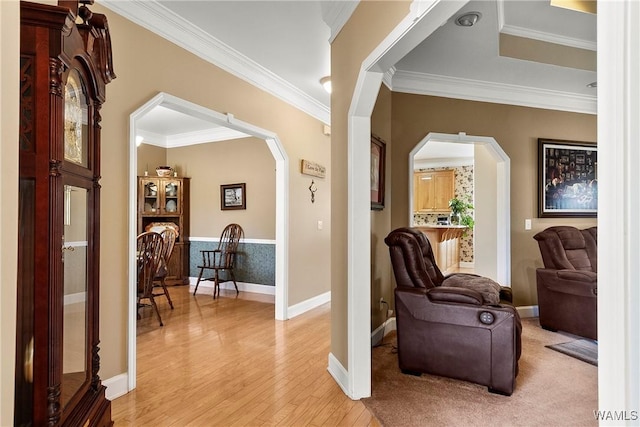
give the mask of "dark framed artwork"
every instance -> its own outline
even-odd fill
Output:
[[[246,209],[246,183],[240,183],[236,184],[220,185],[221,210],[235,210]]]
[[[371,139],[371,163],[370,168],[371,184],[370,188],[371,206],[371,210],[382,210],[384,207],[384,196],[385,190],[384,186],[385,178],[385,154],[386,147],[384,142],[378,137],[372,134]]]
[[[544,139],[540,138],[538,142],[539,166],[539,178],[538,217],[596,217],[598,204],[597,157],[597,145],[593,142],[584,142]]]

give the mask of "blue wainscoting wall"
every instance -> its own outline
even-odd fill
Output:
[[[275,286],[275,241],[268,240],[246,239],[239,244],[239,251],[234,272],[237,281],[241,282],[271,286]],[[212,250],[217,248],[219,239],[191,237],[190,242],[190,277],[198,277],[200,269],[196,267],[201,264],[202,259],[201,250]],[[205,270],[204,277],[211,277],[213,272],[212,270]]]

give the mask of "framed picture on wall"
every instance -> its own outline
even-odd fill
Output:
[[[246,183],[240,183],[236,184],[220,185],[221,210],[235,210],[246,209]]]
[[[371,210],[382,210],[384,207],[384,196],[385,190],[384,186],[385,178],[385,149],[386,151],[385,143],[378,137],[372,134],[371,139],[371,163],[370,170],[371,184],[370,188],[371,206]]]
[[[538,139],[539,167],[539,179],[538,216],[542,218],[547,217],[596,217],[598,204],[597,147],[596,143],[545,139]]]

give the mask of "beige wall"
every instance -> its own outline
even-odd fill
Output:
[[[383,210],[371,210],[371,303],[372,307],[371,314],[371,327],[373,331],[386,320],[386,309],[380,310],[379,298],[383,298],[389,305],[389,309],[394,306],[392,275],[388,249],[383,239],[389,233],[392,207],[392,196],[390,187],[390,162],[387,161],[385,179],[385,206]],[[389,158],[392,147],[391,140],[391,113],[392,109],[391,98],[391,91],[383,83],[380,90],[371,118],[371,127],[372,133],[380,137],[386,144],[386,158]]]
[[[407,160],[410,150],[429,132],[450,133],[465,132],[469,135],[487,136],[494,137],[511,160],[511,282],[514,292],[514,303],[519,306],[537,304],[535,269],[542,264],[534,234],[552,225],[572,225],[582,228],[596,224],[596,219],[585,219],[573,218],[561,219],[537,218],[537,138],[542,137],[556,139],[585,141],[596,141],[597,116],[530,108],[399,93],[393,93],[392,98],[393,107],[392,112],[392,192],[394,200],[391,223],[393,228],[406,225],[408,215]],[[532,218],[532,230],[524,231],[524,219]]]
[[[223,141],[169,149],[167,155],[167,163],[176,169],[180,176],[191,177],[190,218],[190,236],[195,237],[219,237],[225,226],[230,223],[238,223],[243,227],[245,238],[256,239],[275,239],[275,161],[265,141],[254,138],[245,138],[228,141]],[[221,211],[220,206],[220,184],[246,183],[246,210],[231,210]]]
[[[107,101],[102,109],[102,197],[101,224],[102,236],[100,334],[101,378],[106,379],[127,371],[128,271],[128,192],[137,190],[129,186],[129,115],[159,92],[165,92],[219,112],[231,113],[241,120],[277,134],[288,156],[290,170],[288,196],[290,208],[287,214],[289,225],[289,257],[286,263],[289,282],[289,306],[301,302],[330,290],[330,206],[329,191],[331,184],[330,138],[323,134],[323,123],[271,95],[202,60],[99,5],[90,7],[94,12],[106,14],[109,21],[114,54],[114,67],[117,78],[107,86]],[[13,392],[13,353],[15,329],[16,235],[17,213],[10,208],[17,209],[17,144],[4,143],[17,140],[19,11],[18,2],[1,1],[2,25],[2,122],[16,125],[2,131],[2,181],[0,185],[2,200],[2,313],[2,425],[12,425],[11,410]],[[318,188],[315,204],[310,202],[309,191],[310,177],[300,174],[300,159],[308,159],[327,166],[328,178],[315,180]],[[317,230],[317,220],[324,221],[324,230]]]
[[[0,1],[0,172],[0,263],[0,425],[5,426],[13,425],[15,344],[16,310],[17,257],[18,191],[18,140],[19,58],[19,1]]]
[[[144,143],[137,147],[137,176],[144,176],[146,171],[150,177],[156,175],[155,170],[157,166],[163,165],[167,165],[167,149],[162,147],[161,147]]]
[[[332,297],[331,352],[344,367],[348,366],[347,323],[347,215],[348,129],[347,120],[349,108],[362,62],[373,50],[409,12],[409,2],[401,1],[386,2],[372,1],[361,1],[349,20],[332,43],[331,55],[332,95],[331,103],[332,119],[331,158],[332,166],[331,207],[332,226],[331,235],[331,285]],[[378,240],[385,236],[374,236]]]

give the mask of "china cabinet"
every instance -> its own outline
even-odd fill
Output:
[[[138,234],[155,226],[162,228],[167,223],[175,224],[178,229],[178,238],[168,265],[170,270],[165,281],[176,284],[189,284],[189,200],[190,178],[178,177],[145,177],[138,177]]]
[[[414,188],[413,192],[414,202],[414,211],[419,213],[440,212],[450,212],[449,200],[454,197],[454,187],[455,183],[454,170],[446,170],[426,172],[414,172]]]
[[[106,85],[114,78],[109,31],[105,15],[91,13],[85,4],[94,2],[60,1],[58,5],[21,2],[20,68],[19,199],[17,312],[14,426],[112,426],[110,402],[105,398],[105,389],[98,374],[100,366],[99,346],[100,174],[100,108],[105,101]]]

